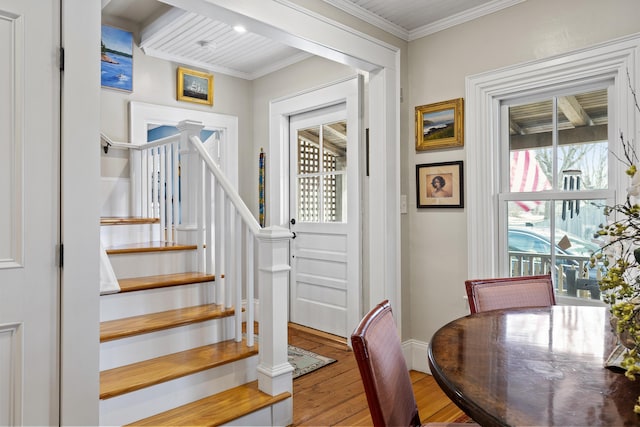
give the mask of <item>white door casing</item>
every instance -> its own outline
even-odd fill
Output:
[[[347,224],[330,224],[328,227],[343,233],[345,253],[338,256],[344,259],[344,274],[345,286],[340,304],[332,304],[306,301],[302,306],[297,307],[294,300],[290,301],[292,317],[300,319],[301,311],[310,309],[309,304],[315,308],[304,314],[302,325],[314,319],[312,327],[343,336],[348,336],[358,323],[361,313],[361,245],[360,222],[360,144],[362,132],[362,107],[361,96],[363,88],[363,76],[357,76],[272,102],[272,111],[278,111],[279,116],[277,122],[280,127],[279,131],[283,137],[288,152],[289,142],[289,117],[328,107],[342,104],[346,106],[347,136],[347,148],[349,159],[349,166],[347,170]],[[298,298],[298,289],[293,289],[296,284],[295,270],[296,266],[292,258],[293,273],[290,282],[294,299]],[[317,224],[306,224],[306,231],[313,229],[318,233]],[[286,211],[289,212],[289,198],[282,198]],[[287,172],[285,194],[289,194],[289,173]],[[335,257],[336,253],[330,255],[315,248],[315,254],[322,253],[326,255]],[[319,320],[329,315],[340,316],[334,319]],[[292,243],[295,247],[298,239],[294,239]],[[305,261],[314,262],[307,256]],[[287,171],[291,169],[287,163]],[[330,235],[324,234],[325,239]]]
[[[59,241],[60,180],[59,175],[60,146],[58,133],[60,88],[55,52],[59,42],[60,5],[58,1],[24,0],[0,0],[0,94],[0,198],[3,202],[0,208],[0,314],[0,425],[57,425],[59,421],[59,279],[59,270],[56,264],[56,247]]]

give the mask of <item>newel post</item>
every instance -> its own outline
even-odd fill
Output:
[[[181,195],[180,206],[180,222],[176,229],[176,234],[177,242],[183,244],[197,244],[197,234],[198,226],[197,215],[199,199],[198,197],[199,179],[198,175],[200,170],[197,153],[188,139],[192,136],[199,136],[201,131],[204,127],[200,122],[185,120],[178,123],[177,128],[180,132],[180,191]]]
[[[258,262],[258,287],[260,304],[259,323],[259,363],[257,368],[259,389],[267,394],[276,395],[285,392],[292,392],[292,377],[293,367],[288,361],[288,338],[287,333],[290,265],[289,264],[289,242],[292,235],[288,229],[276,226],[272,226],[261,230],[257,235],[259,247]],[[289,398],[290,407],[289,416],[292,416],[292,404]]]

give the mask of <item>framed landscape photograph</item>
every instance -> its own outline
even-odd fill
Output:
[[[107,88],[116,89],[131,92],[133,87],[133,33],[105,25],[101,26],[101,86]]]
[[[416,151],[422,151],[443,148],[464,146],[464,117],[463,112],[464,106],[463,97],[451,100],[425,105],[415,107],[416,137]]]
[[[209,105],[213,105],[213,75],[211,74],[187,69],[182,67],[178,67],[177,82],[177,100]]]
[[[463,161],[446,162],[416,165],[416,182],[417,204],[417,208],[464,208],[463,180]]]

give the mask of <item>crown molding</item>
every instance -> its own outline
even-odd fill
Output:
[[[327,3],[351,15],[375,26],[385,31],[406,41],[409,41],[409,31],[404,28],[385,19],[347,0],[323,0]]]
[[[348,0],[323,0],[327,3],[353,16],[371,24],[381,29],[406,41],[411,41],[478,18],[498,11],[525,1],[526,0],[494,0],[476,7],[444,19],[439,20],[412,30],[408,30],[381,17],[363,8]]]
[[[499,11],[523,2],[526,0],[494,0],[487,3],[465,11],[420,27],[410,31],[408,41],[414,40],[473,20]]]

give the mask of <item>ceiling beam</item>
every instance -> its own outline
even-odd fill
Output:
[[[572,129],[560,130],[558,138],[559,145],[585,143],[608,140],[608,127],[605,123],[604,125],[584,126]],[[516,134],[510,136],[510,149],[514,150],[531,149],[545,147],[550,147],[552,144],[552,135],[550,131],[540,133],[521,135]]]
[[[593,122],[589,116],[582,107],[578,101],[575,96],[567,96],[565,97],[558,97],[558,107],[564,114],[571,123],[576,127],[588,125],[593,125]]]

